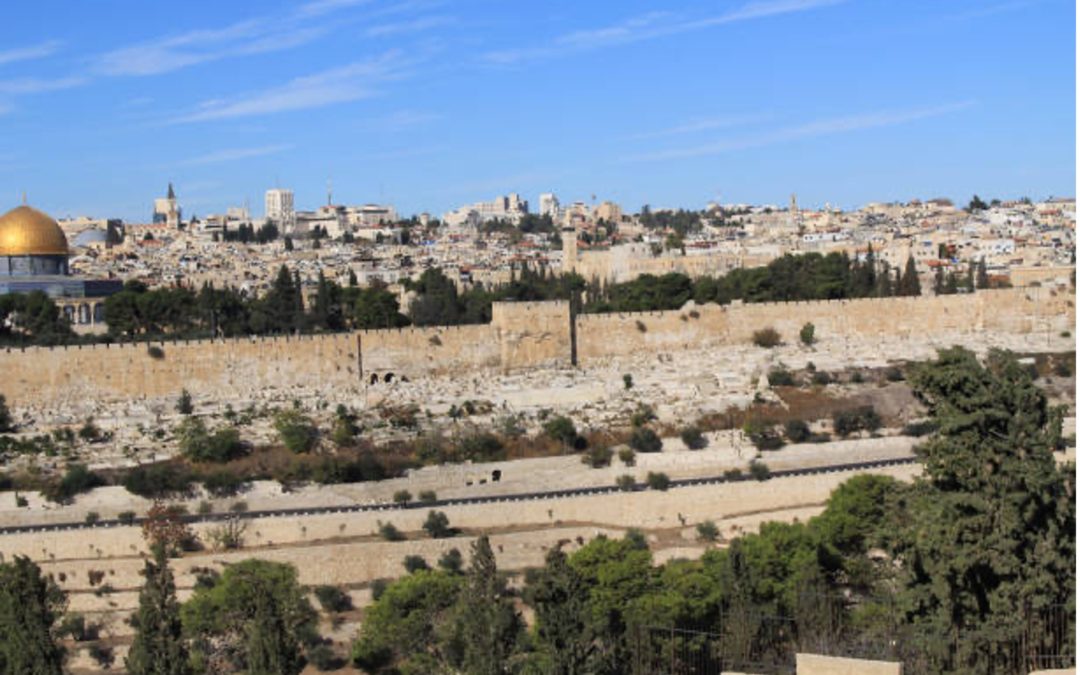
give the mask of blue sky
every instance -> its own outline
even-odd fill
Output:
[[[143,221],[171,179],[187,214],[217,212],[246,201],[261,215],[263,191],[276,185],[295,189],[299,209],[324,204],[330,179],[336,203],[392,202],[404,213],[433,212],[516,190],[536,206],[538,192],[553,190],[563,200],[615,199],[632,211],[643,205],[700,208],[709,200],[783,204],[794,191],[801,204],[855,206],[872,201],[948,196],[953,198],[1073,195],[1075,180],[1075,5],[1069,0],[735,0],[726,2],[383,0],[238,1],[42,0],[8,4],[0,28],[0,210],[17,204],[24,190],[33,204],[57,216],[83,214]]]

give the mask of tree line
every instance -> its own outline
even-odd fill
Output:
[[[394,582],[377,584],[349,658],[371,673],[623,673],[629,664],[660,653],[668,664],[687,654],[723,660],[723,666],[783,664],[797,648],[850,654],[861,645],[877,645],[876,657],[902,660],[914,673],[1026,672],[1033,655],[1072,657],[1075,619],[1075,478],[1073,466],[1058,467],[1051,452],[1061,445],[1062,408],[1053,407],[1015,356],[995,350],[981,364],[972,352],[955,348],[942,351],[936,360],[912,367],[907,376],[938,430],[916,449],[924,471],[911,485],[873,474],[854,477],[833,491],[823,512],[805,522],[768,524],[700,557],[656,565],[643,534],[631,531],[619,539],[601,536],[569,552],[560,544],[548,550],[543,566],[526,572],[523,585],[512,587],[497,566],[491,544],[483,535],[473,542],[468,568],[455,548],[433,567],[417,555],[405,559],[407,574]],[[152,551],[133,624],[136,635],[126,665],[130,673],[252,672],[297,674],[307,661],[323,661],[328,657],[316,629],[316,614],[290,565],[250,559],[200,576],[192,599],[179,604],[167,557],[184,537],[184,526],[160,508],[144,527]],[[66,599],[53,580],[25,557],[0,565],[0,672],[61,673],[64,655],[58,640]],[[712,541],[723,533],[706,521],[698,527],[699,537]],[[340,605],[340,593],[318,592],[326,607]],[[1054,616],[1067,622],[1055,631]]]

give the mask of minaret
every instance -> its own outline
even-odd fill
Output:
[[[562,270],[563,274],[575,272],[577,259],[577,240],[578,236],[576,226],[569,224],[561,229],[563,259],[562,266]]]

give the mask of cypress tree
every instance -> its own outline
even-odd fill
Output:
[[[568,562],[566,554],[559,548],[554,548],[546,555],[546,563],[532,593],[532,603],[536,610],[536,634],[540,647],[550,658],[550,674],[555,675],[573,675],[587,672],[588,660],[593,651],[593,641],[587,614],[589,591],[586,581]]]
[[[981,289],[985,289],[989,288],[989,279],[985,259],[984,257],[979,260],[976,279],[976,288]]]
[[[902,277],[900,278],[898,291],[897,295],[906,296],[921,296],[921,288],[914,259],[909,254]]]
[[[505,592],[505,580],[498,575],[495,559],[487,535],[482,535],[472,546],[472,556],[468,579],[461,598],[462,636],[464,640],[464,671],[474,675],[494,675],[505,672],[507,660],[513,650],[521,626],[520,619],[504,596]]]
[[[252,675],[288,675],[299,673],[302,668],[302,663],[299,644],[295,636],[289,634],[273,596],[268,589],[260,587],[255,589],[253,601],[253,615],[247,627],[247,674]]]
[[[50,578],[42,576],[40,568],[27,557],[17,555],[12,563],[0,565],[0,673],[43,675],[61,675],[63,671],[64,651],[55,640],[55,623],[66,607],[66,596]]]
[[[176,597],[175,583],[166,558],[164,547],[156,546],[154,550],[154,560],[146,562],[145,571],[146,580],[140,594],[138,612],[133,616],[132,624],[135,630],[135,636],[126,661],[126,668],[131,675],[185,675],[189,673],[187,646],[183,638],[179,604]]]

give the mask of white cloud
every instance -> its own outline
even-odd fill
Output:
[[[653,12],[628,19],[616,24],[600,28],[574,31],[557,37],[549,44],[537,47],[494,51],[483,55],[486,61],[498,64],[512,64],[527,60],[546,58],[568,53],[626,44],[744,21],[806,11],[841,3],[847,0],[768,0],[760,2],[753,2],[723,14],[697,19],[680,19],[668,12]]]
[[[216,99],[204,101],[193,111],[174,119],[173,123],[183,123],[261,115],[318,107],[370,97],[377,93],[374,85],[402,75],[406,64],[397,51],[392,51],[369,61],[355,63],[294,79],[281,86],[248,93],[242,96],[227,100]]]
[[[735,116],[700,118],[675,126],[659,130],[639,133],[628,136],[626,140],[641,140],[673,136],[733,127],[760,121],[769,118],[764,115],[751,116],[744,115],[742,116]]]
[[[191,166],[213,164],[265,156],[282,152],[290,149],[294,146],[287,144],[257,147],[224,149],[179,162],[178,165]]]
[[[779,129],[761,134],[722,140],[712,143],[692,147],[672,149],[628,157],[632,161],[655,161],[714,155],[732,151],[772,145],[802,139],[898,125],[957,112],[975,105],[975,101],[965,101],[937,106],[910,110],[886,111],[827,119]]]
[[[440,16],[419,17],[413,20],[372,26],[365,31],[366,37],[382,37],[419,32],[433,28],[448,25],[451,21],[450,17]]]
[[[86,78],[72,76],[57,79],[23,78],[8,80],[0,80],[0,94],[8,95],[33,94],[67,89],[82,85],[86,82]]]
[[[300,6],[297,11],[297,15],[309,17],[319,16],[342,9],[368,4],[372,1],[370,0],[315,0]]]
[[[0,65],[27,60],[42,58],[50,55],[56,52],[60,45],[59,41],[49,41],[35,45],[0,51]]]

